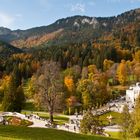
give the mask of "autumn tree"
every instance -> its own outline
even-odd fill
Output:
[[[0,102],[2,102],[4,95],[4,94],[8,89],[9,84],[11,77],[7,75],[3,77],[0,81]]]
[[[71,113],[71,108],[75,106],[77,102],[77,100],[75,96],[71,96],[66,100],[67,104],[67,105],[69,109],[69,116]]]
[[[30,80],[29,78],[29,80],[26,85],[26,88],[23,90],[25,90],[25,94],[26,98],[31,99],[34,97],[35,91],[34,83],[35,77],[33,75]]]
[[[134,60],[138,62],[140,62],[140,50],[139,50],[135,52],[134,56]]]
[[[57,97],[61,94],[62,84],[61,78],[60,67],[58,63],[57,62],[47,61],[46,63],[45,61],[37,72],[35,76],[36,77],[35,84],[37,92],[36,92],[39,98],[40,96],[42,105],[46,107],[49,112],[50,116],[50,121],[53,122],[53,116],[55,108],[56,101]]]
[[[99,74],[98,74],[94,76],[93,76],[92,80],[94,84],[93,92],[95,97],[96,97],[96,105],[98,108],[101,104],[101,107],[104,103],[105,104],[110,100],[111,94],[109,86],[107,82],[108,82],[108,78],[106,74],[107,73],[101,73]]]
[[[64,82],[68,90],[68,91],[72,92],[74,89],[74,84],[73,77],[69,75],[64,78]]]
[[[95,107],[99,107],[101,105],[105,104],[110,99],[111,95],[110,91],[109,90],[107,82],[107,77],[105,73],[98,73],[100,72],[96,71],[96,67],[92,67],[92,68],[90,71],[89,69],[88,78],[79,80],[78,84],[77,85],[77,91],[81,93],[82,97],[82,99],[83,105],[85,109]]]
[[[114,63],[112,60],[105,59],[103,63],[103,70],[105,71],[109,70]]]
[[[117,74],[118,82],[119,80],[120,84],[125,85],[127,81],[128,77],[128,71],[127,67],[126,62],[125,60],[122,60],[117,69]]]
[[[97,74],[98,72],[96,65],[89,65],[88,68],[88,73]]]
[[[83,105],[85,109],[90,108],[92,108],[93,104],[94,106],[95,100],[93,92],[93,86],[94,86],[91,80],[87,79],[82,79],[78,82],[77,91],[79,91],[82,95],[82,99]]]

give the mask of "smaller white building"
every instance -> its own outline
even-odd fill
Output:
[[[140,83],[136,83],[136,85],[132,86],[127,90],[126,91],[126,101],[129,107],[132,108],[135,106],[135,102],[137,97],[140,95]]]
[[[3,116],[0,116],[0,123],[2,123],[4,119]]]

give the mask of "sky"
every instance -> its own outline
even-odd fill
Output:
[[[115,16],[129,10],[137,8],[140,8],[140,0],[0,0],[0,26],[9,28],[13,30],[20,29],[26,29],[50,24],[61,18],[65,18],[70,16],[79,15],[84,15],[94,17],[102,17]]]

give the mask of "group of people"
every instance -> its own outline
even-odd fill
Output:
[[[36,119],[40,119],[38,120],[42,119],[37,115],[32,114],[26,115],[25,113],[25,117],[29,119],[34,119],[32,118]]]
[[[71,131],[72,129],[75,133],[76,132],[81,128],[75,124],[71,125],[72,124],[65,124],[65,128],[69,131],[71,127]]]

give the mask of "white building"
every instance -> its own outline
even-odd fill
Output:
[[[3,116],[0,116],[0,123],[2,123],[4,119]]]
[[[127,102],[129,107],[131,108],[134,107],[136,98],[140,95],[140,83],[136,83],[136,85],[132,86],[127,90],[126,91],[126,102]]]

